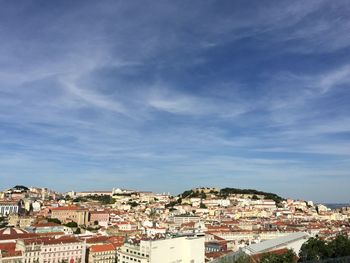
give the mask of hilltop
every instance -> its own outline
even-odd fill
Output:
[[[196,188],[189,190],[184,191],[182,194],[178,195],[179,197],[184,198],[191,198],[198,197],[204,199],[206,198],[207,194],[214,194],[218,196],[223,198],[227,198],[229,196],[236,195],[240,195],[248,197],[252,199],[269,199],[273,200],[277,203],[279,203],[285,199],[278,195],[274,193],[266,192],[253,189],[249,189],[227,188],[220,189],[216,188],[203,187],[201,188]]]

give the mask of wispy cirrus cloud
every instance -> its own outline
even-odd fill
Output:
[[[41,5],[34,3],[4,4],[0,12],[0,112],[0,186],[4,187],[13,182],[27,184],[44,182],[63,190],[72,187],[65,182],[76,176],[75,182],[86,182],[80,187],[87,189],[92,187],[107,188],[113,185],[177,192],[196,185],[208,185],[254,187],[292,196],[302,176],[305,183],[298,194],[306,198],[321,200],[346,200],[346,190],[333,194],[336,179],[344,185],[348,184],[349,132],[349,64],[348,11],[350,7],[346,1],[309,1],[254,3],[255,9],[243,2],[225,2],[219,5],[214,2],[193,1],[181,4],[169,1],[141,5],[135,2],[79,2],[63,1]],[[313,181],[318,182],[320,188],[331,187],[327,196],[314,191]],[[149,182],[162,181],[158,187]]]

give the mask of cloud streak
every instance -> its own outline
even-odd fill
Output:
[[[189,187],[206,185],[249,187],[278,192],[282,195],[327,201],[348,201],[347,190],[337,191],[337,183],[349,184],[349,102],[350,59],[348,52],[350,41],[347,34],[350,23],[347,15],[350,5],[344,1],[333,3],[325,1],[298,1],[291,3],[274,1],[266,5],[256,1],[254,9],[245,3],[194,1],[182,4],[169,1],[160,3],[150,2],[141,6],[135,2],[76,2],[63,1],[59,3],[22,3],[15,6],[11,3],[4,3],[0,13],[0,68],[0,188],[14,184],[43,184],[64,191],[73,187],[65,181],[75,178],[73,182],[82,189],[120,187],[128,187],[177,193]],[[314,181],[325,191],[314,191]],[[301,180],[305,182],[300,191],[295,191]],[[156,186],[151,182],[162,182]]]

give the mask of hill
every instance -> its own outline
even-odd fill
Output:
[[[198,197],[204,199],[205,199],[208,193],[210,194],[214,194],[221,197],[225,198],[231,195],[252,195],[253,200],[254,199],[259,198],[256,196],[263,196],[264,199],[269,199],[273,200],[277,203],[279,203],[285,199],[274,193],[271,193],[257,190],[253,189],[248,189],[228,188],[224,188],[217,191],[211,190],[209,192],[205,191],[191,190],[184,191],[183,193],[179,195],[179,197],[184,198]]]

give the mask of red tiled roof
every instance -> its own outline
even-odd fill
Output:
[[[55,239],[56,238],[43,239],[43,243],[47,245],[53,244],[70,243],[78,243],[82,242],[82,241],[74,237],[62,237]]]
[[[7,235],[24,234],[29,232],[26,231],[18,228],[12,227],[6,227],[1,229],[0,230],[0,235]]]
[[[110,238],[106,236],[100,236],[98,237],[93,237],[86,239],[86,243],[92,244],[95,243],[103,243],[108,242],[106,241]]]
[[[16,251],[10,250],[12,251],[6,251],[2,252],[2,258],[6,258],[13,257],[21,256],[22,254],[22,252],[20,251]]]
[[[61,207],[51,207],[50,210],[55,211],[63,211],[70,210],[72,211],[77,210],[81,210],[81,208],[76,206],[63,206]]]
[[[7,250],[7,251],[11,250],[15,250],[16,246],[16,243],[14,242],[11,242],[7,243],[0,243],[0,250]]]
[[[96,253],[94,252],[99,252],[114,251],[115,249],[114,245],[112,244],[104,244],[100,245],[92,245],[90,248],[90,252]]]
[[[23,230],[16,228],[12,227],[8,227],[6,228],[0,229],[0,240],[12,240],[21,238],[22,239],[35,237],[38,235],[34,233],[29,233]]]

